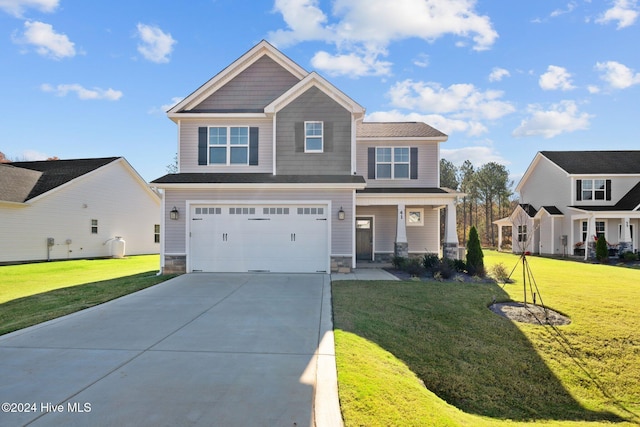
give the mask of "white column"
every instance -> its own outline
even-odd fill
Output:
[[[405,221],[406,213],[405,204],[398,204],[397,209],[397,225],[396,238],[395,243],[407,243],[406,226],[406,219]]]
[[[632,238],[630,230],[630,219],[629,217],[625,217],[622,221],[622,232],[621,241],[626,242],[631,242]]]
[[[503,236],[502,235],[502,228],[503,228],[501,224],[498,224],[498,244],[497,251],[500,252],[501,250]]]
[[[447,211],[445,229],[445,243],[454,244],[457,246],[459,242],[457,232],[456,209],[454,202],[447,204],[446,211]],[[500,232],[499,233],[501,236],[501,228],[499,227]]]
[[[594,236],[596,231],[595,222],[595,217],[596,216],[592,215],[588,218],[588,223],[586,236],[585,243],[585,255],[584,260],[588,260],[589,254],[589,250],[590,246],[594,240],[593,237]]]

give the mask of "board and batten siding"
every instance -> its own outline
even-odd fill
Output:
[[[112,254],[109,240],[119,235],[126,241],[125,254],[130,255],[160,253],[160,244],[154,242],[154,224],[160,224],[160,198],[146,190],[123,165],[116,161],[94,172],[76,179],[65,186],[54,190],[26,205],[0,203],[0,262],[47,260],[47,238],[54,238],[55,243],[49,252],[52,260],[80,258],[105,257]],[[98,219],[98,234],[91,234],[91,219]]]
[[[286,175],[306,174],[345,175],[351,175],[351,148],[352,118],[351,113],[316,87],[311,87],[276,114],[276,173]],[[305,121],[323,121],[324,144],[323,153],[304,153],[304,125]]]
[[[346,255],[352,253],[352,222],[353,214],[352,210],[354,194],[353,190],[282,189],[284,190],[258,189],[213,190],[183,189],[178,190],[165,189],[165,254],[183,254],[187,252],[186,231],[186,226],[189,216],[186,207],[186,201],[203,201],[207,203],[215,204],[221,201],[254,201],[258,203],[267,202],[295,201],[301,204],[322,201],[331,201],[330,221],[331,225],[331,255]],[[180,218],[176,220],[169,220],[169,212],[175,205],[180,213]],[[337,220],[337,213],[341,208],[345,211],[346,220]]]
[[[203,120],[189,120],[180,120],[179,129],[179,161],[180,173],[271,173],[273,169],[273,121],[269,119],[249,119]],[[258,128],[258,165],[198,165],[198,128],[210,126],[245,126]]]
[[[439,180],[438,173],[439,167],[438,146],[438,142],[408,141],[404,141],[389,139],[390,140],[372,141],[358,141],[356,153],[356,167],[357,174],[363,176],[367,181],[367,187],[372,188],[379,187],[438,187]],[[369,157],[368,149],[371,147],[404,147],[417,148],[418,158],[418,170],[417,179],[368,179]]]
[[[394,245],[396,237],[397,215],[397,206],[357,206],[357,217],[363,217],[374,216],[375,253],[394,253]],[[438,210],[430,206],[415,206],[407,205],[405,209],[418,208],[424,208],[424,226],[407,226],[406,230],[410,253],[439,253],[439,217]]]
[[[300,81],[297,78],[268,56],[263,56],[194,108],[192,111],[217,111],[250,110],[262,109]]]

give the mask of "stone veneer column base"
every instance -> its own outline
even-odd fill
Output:
[[[331,273],[352,273],[352,257],[347,257],[331,256]]]
[[[619,256],[621,256],[626,252],[633,252],[634,250],[633,246],[633,242],[619,242],[618,248],[618,252]]]
[[[161,274],[182,274],[186,273],[186,255],[165,255],[164,266]]]
[[[453,259],[458,259],[459,257],[459,253],[458,244],[456,243],[444,243],[443,248],[443,254],[444,258]]]
[[[394,255],[400,257],[408,258],[409,254],[408,247],[408,243],[406,242],[395,242],[394,245]]]

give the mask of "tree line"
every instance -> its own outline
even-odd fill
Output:
[[[443,158],[440,161],[440,186],[461,192],[465,194],[457,205],[457,229],[460,243],[465,244],[470,227],[475,226],[484,245],[496,246],[497,242],[497,226],[493,225],[494,220],[507,216],[512,212],[517,201],[511,201],[513,181],[509,180],[509,172],[504,165],[493,162],[489,162],[475,169],[470,160],[465,160],[461,166],[457,167],[451,162]]]

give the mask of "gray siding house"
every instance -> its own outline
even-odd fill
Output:
[[[163,192],[161,268],[163,272],[226,271],[318,272],[350,271],[358,260],[387,261],[394,255],[413,256],[442,250],[439,234],[440,209],[447,209],[445,252],[457,257],[457,241],[454,203],[458,194],[439,188],[439,144],[447,140],[446,135],[424,123],[364,123],[365,109],[315,72],[307,72],[267,42],[262,41],[167,112],[168,117],[178,125],[178,173],[166,175],[151,183]]]
[[[595,256],[594,250],[597,237],[603,235],[608,243],[612,253],[637,252],[640,226],[640,151],[542,151],[537,154],[516,188],[520,195],[521,203],[509,217],[496,221],[501,232],[504,225],[512,225],[513,252],[519,253],[525,251],[548,255],[578,255],[586,258]],[[499,245],[503,238],[500,232]]]

